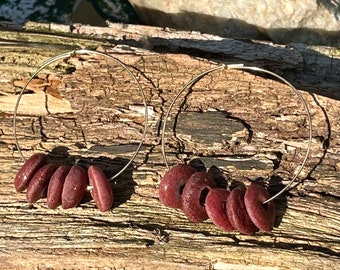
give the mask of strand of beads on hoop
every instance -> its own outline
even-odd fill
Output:
[[[162,130],[162,151],[164,162],[168,170],[162,178],[159,187],[159,196],[160,200],[164,205],[174,208],[181,209],[191,222],[202,222],[209,218],[219,228],[226,231],[236,230],[243,234],[252,235],[259,231],[271,232],[275,224],[276,212],[274,200],[289,188],[297,179],[306,164],[310,151],[312,136],[311,116],[306,102],[301,94],[286,80],[280,76],[267,70],[255,67],[249,67],[241,65],[217,66],[203,72],[196,76],[184,85],[170,103],[169,107],[164,119]],[[176,101],[187,91],[193,93],[197,84],[204,78],[208,76],[213,76],[213,73],[219,71],[227,71],[231,70],[237,70],[260,73],[270,77],[284,85],[291,90],[292,95],[300,102],[305,113],[306,125],[308,130],[308,134],[305,154],[300,164],[295,168],[291,168],[292,175],[285,186],[280,191],[273,195],[268,192],[267,188],[258,181],[252,180],[248,186],[238,181],[238,185],[221,188],[213,178],[209,171],[202,170],[198,170],[193,166],[185,164],[180,164],[169,167],[166,149],[166,140],[167,126],[171,112],[175,106]],[[179,110],[176,116],[176,120],[173,120],[174,125],[171,133],[176,137],[176,125],[179,121],[179,114],[184,113]],[[209,132],[207,127],[206,129],[198,127],[197,132]],[[242,121],[245,126],[249,125],[246,121],[237,117],[233,118]],[[253,134],[253,130],[248,127],[248,132]],[[225,95],[232,91],[225,90]],[[258,112],[254,111],[254,116],[258,115]],[[273,174],[277,171],[273,166]],[[186,95],[184,99],[186,102],[188,98]],[[200,153],[197,157],[204,156]],[[211,84],[207,89],[211,90]],[[247,110],[251,107],[250,103]],[[179,142],[180,147],[184,148]],[[209,98],[207,94],[206,101]],[[265,174],[262,178],[266,178]]]
[[[124,173],[129,170],[142,145],[146,135],[148,114],[145,95],[138,80],[129,67],[117,58],[102,52],[83,49],[65,53],[55,56],[45,61],[29,78],[19,94],[14,110],[13,124],[15,144],[20,155],[24,161],[14,180],[14,185],[18,193],[27,189],[26,196],[27,202],[34,203],[40,199],[47,197],[47,207],[54,209],[61,205],[65,209],[77,207],[83,199],[88,199],[88,193],[91,197],[100,211],[107,211],[111,209],[114,201],[113,182]],[[47,110],[47,117],[38,116],[38,119],[46,119],[41,121],[53,121],[60,124],[60,130],[50,130],[46,137],[47,127],[44,131],[44,136],[51,140],[55,147],[47,153],[36,153],[26,159],[19,143],[17,131],[18,116],[20,116],[19,107],[22,97],[26,94],[31,82],[44,70],[63,61],[69,61],[79,58],[81,64],[90,62],[82,67],[88,69],[98,61],[93,58],[103,58],[107,64],[106,69],[109,79],[112,79],[112,84],[108,85],[109,80],[100,80],[94,83],[96,89],[104,88],[103,94],[95,96],[96,104],[101,108],[101,112],[91,111],[91,105],[83,103],[79,104],[75,101],[73,114],[67,113],[61,116]],[[129,151],[129,158],[119,162],[108,158],[102,162],[103,158],[90,157],[86,158],[88,150],[98,152],[97,148],[106,151],[113,148],[110,144],[114,138],[118,137],[115,132],[117,126],[121,127],[119,110],[126,110],[122,104],[116,104],[114,97],[121,93],[126,96],[126,85],[121,85],[119,78],[124,71],[124,77],[131,76],[131,86],[138,94],[144,109],[142,116],[144,120],[142,132],[135,132],[140,135],[139,142],[133,141],[135,145],[134,149]],[[104,138],[106,142],[91,142],[91,147],[86,147],[86,139],[83,144],[73,138],[77,126],[74,119],[75,115],[86,116],[81,119],[88,119],[92,124],[98,122],[97,129],[89,132],[97,132],[97,138]],[[79,149],[77,154],[71,157],[65,154],[65,139],[67,135]],[[84,76],[77,79],[89,93],[93,92],[88,81],[94,81],[98,78],[89,74],[88,79]],[[63,121],[69,119],[74,125],[63,126],[63,122],[56,122],[59,116]],[[75,96],[82,95],[80,91],[74,91],[72,84],[67,91]],[[87,125],[84,120],[80,128],[83,138]],[[105,137],[101,134],[100,129],[104,131],[112,130],[111,134],[106,133]],[[67,64],[63,74],[69,74],[70,68]],[[107,110],[108,118],[102,119],[102,113]],[[62,136],[60,135],[65,128],[69,130]],[[110,115],[114,111],[119,111],[116,115]],[[107,152],[106,157],[113,153]],[[106,169],[110,174],[105,173]],[[113,109],[118,107],[122,109]]]

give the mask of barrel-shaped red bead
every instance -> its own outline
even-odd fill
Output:
[[[99,167],[93,165],[89,167],[88,172],[89,183],[91,187],[91,195],[100,211],[107,211],[111,209],[113,204],[113,192],[110,183],[104,173]]]
[[[211,188],[216,188],[216,183],[207,172],[194,172],[186,183],[183,190],[182,199],[182,209],[184,213],[191,222],[201,222],[209,218],[207,214],[205,207],[205,198]]]
[[[221,229],[227,231],[232,231],[233,227],[230,222],[227,215],[226,205],[227,199],[230,193],[228,190],[219,188],[213,188],[215,189],[211,189],[206,197],[205,204],[206,211],[209,217],[216,226]]]
[[[252,221],[260,230],[264,231],[269,232],[273,229],[275,218],[275,205],[273,201],[263,204],[266,200],[270,198],[270,195],[267,189],[256,183],[252,183],[247,189],[244,199],[246,208],[249,216]]]
[[[246,188],[242,186],[239,186],[231,191],[227,199],[226,205],[228,218],[231,224],[235,229],[244,234],[248,235],[252,235],[256,233],[258,229],[253,223],[248,215],[244,201],[244,197]]]
[[[182,195],[183,189],[185,185],[188,180],[196,171],[195,169],[187,165],[183,164],[179,164],[171,168],[163,177],[160,184],[159,189],[159,198],[162,203],[167,206],[173,208],[182,208]]]
[[[26,189],[34,175],[42,166],[46,164],[47,158],[48,157],[44,154],[42,153],[38,153],[33,155],[28,159],[27,159],[23,166],[22,166],[16,175],[15,179],[14,180],[14,185],[17,192],[20,192]]]
[[[34,175],[29,184],[27,188],[26,198],[29,203],[32,203],[46,196],[46,194],[50,179],[52,175],[57,168],[57,166],[53,164],[47,164],[40,168]]]
[[[75,207],[79,205],[84,195],[85,190],[88,184],[88,178],[86,170],[80,166],[76,164],[71,167],[71,168],[65,179],[62,192],[62,208],[66,209]]]
[[[62,193],[65,180],[68,173],[70,169],[68,166],[60,166],[53,174],[51,177],[48,187],[47,194],[47,205],[50,209],[54,209],[61,205],[62,203]]]

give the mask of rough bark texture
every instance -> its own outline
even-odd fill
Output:
[[[1,120],[0,139],[1,196],[0,219],[0,263],[3,269],[336,269],[340,263],[340,157],[340,132],[339,55],[320,52],[332,52],[331,48],[318,48],[318,53],[302,46],[282,46],[221,39],[210,35],[204,43],[200,34],[169,31],[156,28],[114,25],[110,28],[72,27],[73,34],[66,26],[53,26],[58,33],[46,33],[42,24],[42,32],[36,34],[37,26],[26,25],[30,32],[1,31],[0,68],[1,83],[0,109]],[[216,59],[227,63],[243,62],[264,67],[280,73],[298,87],[306,100],[312,115],[313,137],[310,157],[295,186],[275,201],[278,210],[274,232],[248,236],[220,231],[209,221],[199,224],[190,223],[180,211],[167,208],[159,203],[157,189],[161,176],[167,171],[161,153],[161,125],[170,102],[180,88],[198,73],[214,66]],[[31,205],[25,202],[25,194],[16,194],[12,181],[23,162],[15,148],[12,125],[13,110],[20,87],[40,64],[50,56],[80,47],[98,49],[118,58],[129,65],[144,89],[149,107],[148,128],[144,145],[132,165],[114,183],[115,204],[111,212],[102,213],[97,210],[93,201],[88,201],[73,209],[48,210],[45,199]],[[230,70],[220,70],[204,77],[184,93],[175,105],[168,120],[165,148],[170,165],[198,158],[219,179],[222,175],[231,185],[237,180],[249,184],[249,179],[264,178],[272,195],[280,190],[292,176],[303,160],[308,144],[308,125],[305,112],[300,102],[289,87],[260,74]],[[131,77],[121,68],[105,59],[91,55],[74,57],[46,69],[34,80],[21,100],[17,121],[17,136],[25,158],[36,152],[49,153],[50,160],[60,163],[77,161],[85,165],[96,163],[103,167],[108,175],[112,175],[127,162],[135,150],[143,132],[144,118],[143,101]],[[314,65],[310,64],[314,56]]]

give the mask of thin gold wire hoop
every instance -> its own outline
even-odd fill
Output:
[[[118,177],[121,174],[129,167],[137,155],[141,148],[146,136],[148,121],[148,108],[145,94],[137,78],[131,71],[125,63],[118,59],[106,53],[85,49],[76,50],[60,54],[46,60],[31,76],[25,84],[21,90],[18,96],[17,101],[15,105],[13,116],[13,132],[15,144],[18,151],[24,162],[26,157],[24,157],[19,144],[17,136],[17,131],[16,127],[18,110],[20,101],[30,82],[44,69],[48,66],[58,61],[70,58],[77,55],[88,55],[90,54],[95,55],[99,55],[108,58],[113,61],[124,69],[133,79],[136,84],[141,95],[143,100],[143,104],[145,109],[144,114],[144,128],[141,139],[139,143],[137,148],[132,156],[125,166],[117,173],[108,179],[111,181]]]
[[[165,116],[162,128],[161,143],[162,154],[165,165],[169,170],[165,148],[165,132],[168,119],[171,111],[175,103],[182,93],[190,86],[191,86],[205,76],[214,71],[222,69],[247,70],[265,73],[270,75],[276,78],[290,87],[297,96],[302,103],[305,110],[308,121],[309,137],[307,148],[304,159],[301,164],[298,168],[293,177],[283,189],[262,203],[264,204],[269,202],[273,200],[279,196],[288,189],[291,185],[298,177],[305,166],[309,156],[311,148],[312,138],[312,124],[310,112],[307,103],[301,94],[292,84],[282,77],[275,73],[261,68],[249,66],[245,66],[242,64],[231,64],[229,65],[223,65],[211,68],[203,72],[192,79],[183,86],[176,95],[170,104],[167,112]]]

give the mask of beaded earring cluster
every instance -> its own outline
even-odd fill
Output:
[[[20,154],[25,162],[18,172],[14,181],[14,185],[17,192],[22,192],[27,189],[26,194],[26,199],[28,203],[33,203],[42,198],[47,197],[47,206],[52,209],[56,208],[61,205],[65,209],[72,208],[78,206],[88,191],[95,202],[97,207],[101,211],[107,211],[111,209],[114,201],[113,191],[110,182],[124,172],[133,161],[140,149],[145,138],[148,115],[145,95],[137,79],[125,64],[118,59],[102,52],[83,49],[61,54],[49,59],[42,64],[26,83],[19,94],[15,108],[13,122],[15,143]],[[86,54],[92,54],[101,56],[113,61],[125,70],[126,70],[136,84],[143,99],[145,110],[145,116],[144,131],[138,147],[128,162],[120,171],[108,179],[99,166],[92,165],[87,168],[85,168],[79,164],[75,164],[68,166],[59,166],[49,162],[46,153],[36,153],[26,160],[21,152],[16,133],[16,119],[19,105],[21,98],[30,82],[45,68],[55,62],[66,59],[76,55],[83,55]]]
[[[247,189],[243,186],[239,186],[230,191],[226,189],[218,188],[215,181],[208,172],[197,171],[193,168],[184,164],[179,164],[171,168],[162,178],[159,188],[159,197],[161,202],[165,205],[169,207],[182,209],[184,213],[191,222],[202,222],[207,219],[210,218],[215,225],[221,229],[227,231],[236,230],[244,234],[252,235],[259,230],[269,232],[273,229],[275,218],[275,206],[273,201],[263,204],[267,200],[271,197],[266,189],[257,183],[252,183]]]
[[[225,65],[212,68],[198,75],[184,85],[174,98],[170,104],[164,122],[162,132],[162,152],[164,161],[168,170],[162,178],[159,187],[159,200],[166,206],[173,208],[181,209],[191,222],[202,222],[209,218],[219,228],[226,231],[236,230],[243,234],[252,235],[259,230],[270,232],[274,226],[276,213],[274,199],[280,195],[295,181],[305,165],[309,155],[311,144],[312,135],[311,118],[306,102],[302,96],[290,83],[280,76],[272,72],[256,67],[249,67],[241,65]],[[288,85],[298,97],[306,110],[309,127],[309,142],[305,157],[302,163],[289,183],[279,192],[271,197],[266,188],[255,182],[247,187],[240,185],[230,191],[224,188],[218,188],[216,183],[208,172],[197,171],[193,168],[185,164],[176,165],[169,169],[165,148],[165,132],[168,119],[173,106],[177,100],[184,91],[206,75],[220,69],[232,69],[247,70],[261,72],[274,77],[280,81]]]
[[[86,189],[90,188],[91,195],[100,211],[106,211],[110,210],[113,204],[113,192],[109,181],[102,170],[98,166],[91,165],[87,170],[75,163],[72,167],[62,165],[58,166],[52,163],[47,164],[47,155],[43,153],[38,153],[31,156],[24,164],[18,172],[15,178],[14,183],[17,192],[23,192],[27,187],[26,196],[26,202],[33,203],[42,198],[47,197],[47,205],[50,209],[54,209],[61,205],[63,209],[73,208],[79,205],[85,195]]]

